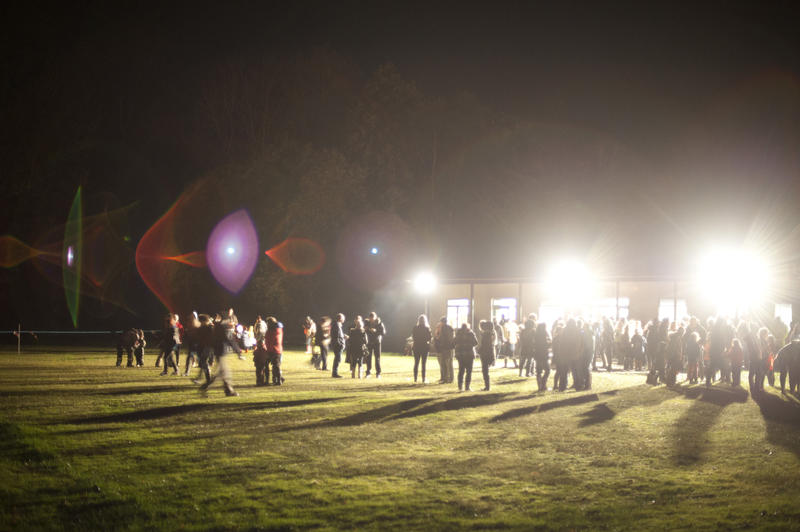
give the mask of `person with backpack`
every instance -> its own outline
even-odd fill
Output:
[[[441,378],[439,383],[452,383],[454,380],[454,366],[453,362],[454,352],[454,330],[447,322],[447,317],[442,317],[437,326],[434,338],[434,346],[438,355]]]

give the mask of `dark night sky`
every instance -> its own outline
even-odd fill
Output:
[[[267,53],[285,57],[321,45],[344,56],[365,76],[389,61],[427,97],[440,98],[469,92],[494,112],[546,132],[567,127],[617,145],[639,174],[626,173],[610,186],[636,190],[637,205],[620,213],[624,227],[648,225],[636,212],[657,213],[665,230],[653,233],[667,245],[727,232],[740,239],[757,225],[790,229],[797,223],[800,129],[800,19],[796,2],[344,2],[96,2],[60,4],[19,3],[2,7],[3,110],[30,130],[4,132],[4,180],[20,179],[30,162],[15,156],[17,145],[45,142],[50,128],[19,118],[48,107],[47,90],[32,97],[32,87],[57,87],[65,78],[88,107],[99,95],[105,130],[123,149],[145,150],[175,177],[161,184],[157,198],[123,173],[92,182],[95,189],[150,205],[138,221],[145,228],[204,169],[194,159],[177,156],[166,137],[179,130],[188,117],[195,86],[210,65],[220,60],[253,61]],[[61,197],[39,201],[41,224],[53,223],[52,211],[66,212],[68,199]],[[596,185],[561,175],[556,185],[573,186],[575,197],[597,198]],[[3,220],[13,233],[32,241],[18,220]],[[583,224],[602,223],[602,205],[582,220]],[[493,185],[513,187],[515,183],[499,175]],[[450,271],[466,251],[453,249]],[[507,234],[512,246],[526,237]],[[634,250],[654,244],[637,240]],[[579,247],[597,238],[577,238]],[[555,239],[564,237],[557,228],[549,230]],[[487,268],[473,268],[474,273],[487,273]]]

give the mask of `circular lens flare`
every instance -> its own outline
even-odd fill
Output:
[[[227,290],[232,293],[238,293],[244,286],[250,278],[257,264],[258,250],[258,238],[251,218],[246,210],[242,209],[229,215],[219,222],[210,235],[207,246],[206,255],[209,268],[215,279]]]

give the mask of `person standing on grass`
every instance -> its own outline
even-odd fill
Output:
[[[699,332],[697,330],[685,335],[689,337],[684,344],[684,353],[687,363],[687,381],[691,384],[696,384],[698,381],[698,376],[699,364],[702,357],[702,346]],[[738,367],[741,369],[741,362]],[[738,347],[741,351],[741,346]],[[734,375],[737,375],[734,370]]]
[[[178,367],[175,361],[174,355],[177,351],[180,344],[180,334],[175,317],[175,315],[170,315],[162,335],[162,351],[164,363],[164,367],[161,376],[167,375],[169,368],[173,369],[172,375],[178,375]]]
[[[576,379],[577,383],[576,389],[581,390],[590,390],[592,383],[592,376],[591,367],[594,357],[595,348],[594,339],[595,337],[592,324],[588,321],[580,325],[581,337],[581,352],[578,358]]]
[[[345,320],[344,314],[339,313],[332,325],[330,336],[330,347],[334,354],[332,369],[332,378],[341,378],[338,372],[339,364],[340,366],[343,351],[345,347],[346,336],[345,335],[342,326]]]
[[[535,371],[538,387],[538,391],[546,391],[548,378],[550,373],[550,366],[549,357],[551,342],[550,337],[547,331],[546,324],[543,322],[537,324],[534,342],[534,353]]]
[[[434,338],[434,346],[438,355],[441,377],[439,383],[452,383],[454,380],[454,366],[453,362],[454,352],[454,329],[447,322],[447,317],[442,317],[437,326]]]
[[[257,344],[264,341],[266,336],[267,330],[267,323],[263,320],[261,315],[258,315],[253,327],[254,337]]]
[[[134,348],[138,340],[138,335],[137,330],[132,328],[124,331],[118,336],[117,347],[116,367],[122,367],[123,353],[127,353],[127,367],[133,367],[134,353]]]
[[[137,336],[137,340],[134,346],[134,354],[136,361],[136,367],[143,367],[144,365],[143,361],[144,349],[146,345],[145,337],[144,333],[142,329],[135,329]]]
[[[477,338],[467,323],[464,323],[455,334],[454,342],[455,350],[455,356],[459,363],[458,384],[459,391],[471,391],[470,384],[475,355],[475,348],[478,344]]]
[[[666,384],[673,387],[677,381],[677,375],[681,368],[682,362],[682,351],[684,329],[681,326],[678,330],[669,334],[667,346],[666,367]]]
[[[531,377],[534,361],[536,322],[536,314],[530,314],[524,324],[524,327],[519,336],[519,376]]]
[[[490,391],[490,378],[489,373],[490,367],[495,363],[496,355],[495,346],[496,340],[493,325],[486,320],[482,320],[479,325],[480,333],[480,341],[478,349],[478,353],[480,358],[482,373],[484,381],[484,386],[483,391]]]
[[[728,355],[731,365],[732,386],[739,387],[741,382],[741,370],[742,368],[744,355],[741,342],[738,338],[734,338],[731,343]],[[692,345],[691,341],[688,345],[688,347]],[[697,382],[695,377],[694,382]],[[699,334],[695,332],[694,334]]]
[[[412,350],[414,358],[414,366],[413,370],[414,382],[417,382],[419,366],[421,361],[421,376],[423,384],[427,383],[426,374],[426,363],[430,349],[432,334],[427,318],[424,314],[419,316],[417,324],[412,331]]]
[[[380,363],[382,339],[386,332],[385,326],[375,312],[371,312],[365,324],[365,328],[367,337],[366,375],[366,377],[371,375],[373,357],[374,359],[375,377],[379,379],[381,374],[381,367]]]
[[[256,376],[256,386],[267,386],[267,381],[266,370],[268,357],[266,345],[266,333],[264,339],[258,341],[253,352],[253,359]]]
[[[265,340],[267,353],[265,373],[265,382],[268,383],[270,376],[270,366],[272,370],[272,384],[278,386],[282,385],[285,380],[282,376],[281,367],[282,356],[283,328],[283,324],[273,317],[268,317],[266,321],[267,325],[267,331]]]
[[[351,373],[351,377],[361,379],[362,377],[362,365],[368,356],[367,336],[361,316],[357,316],[354,321],[353,326],[349,331],[346,346],[346,362],[350,365]]]
[[[568,383],[568,375],[573,371],[579,355],[580,349],[580,335],[575,319],[569,319],[564,329],[559,336],[559,353],[556,359],[556,374],[554,387],[561,391],[566,390]],[[573,376],[573,386],[575,386],[574,375]]]

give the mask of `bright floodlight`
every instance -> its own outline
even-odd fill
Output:
[[[713,248],[700,260],[697,278],[698,287],[708,300],[715,305],[719,314],[734,315],[746,310],[764,300],[770,281],[769,270],[764,260],[753,252],[739,249]]]
[[[437,283],[436,278],[432,274],[425,272],[417,275],[413,281],[414,287],[417,292],[424,295],[429,293],[433,291]]]
[[[573,260],[564,260],[554,264],[549,271],[545,282],[547,291],[554,300],[560,303],[579,303],[588,300],[592,289],[592,277],[589,271],[584,264]]]
[[[233,255],[235,252],[235,248],[231,246],[227,248],[226,251],[228,255]]]
[[[372,247],[370,251],[371,254],[373,255],[377,255],[379,253],[379,249],[376,247]]]

